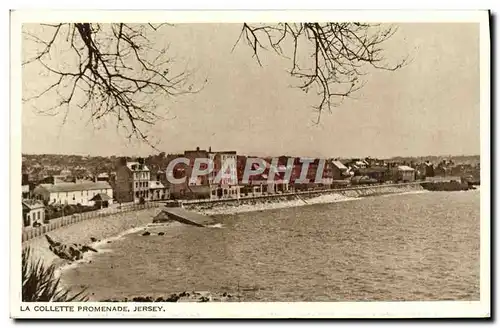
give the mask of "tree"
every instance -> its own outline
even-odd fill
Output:
[[[407,57],[400,60],[395,64],[389,64],[384,55],[384,45],[397,31],[396,27],[377,24],[353,23],[281,23],[273,25],[265,24],[244,24],[237,43],[242,39],[252,48],[254,56],[260,65],[259,51],[269,49],[286,58],[290,59],[291,63],[290,75],[300,81],[297,87],[307,93],[312,89],[316,92],[320,99],[318,104],[314,106],[318,114],[318,123],[324,110],[330,111],[363,87],[366,82],[361,79],[366,73],[367,66],[377,69],[394,71],[406,65],[408,61]]]
[[[55,97],[56,101],[53,106],[42,111],[48,112],[72,105],[89,111],[93,119],[97,120],[110,115],[133,136],[149,141],[142,129],[142,125],[154,124],[161,114],[155,100],[159,97],[174,97],[182,94],[198,92],[188,83],[191,73],[187,68],[175,73],[167,49],[159,47],[149,38],[169,24],[136,24],[63,23],[58,24],[41,24],[47,35],[44,39],[35,33],[24,31],[27,40],[34,41],[38,47],[34,55],[24,61],[23,65],[38,63],[46,70],[52,82],[47,88],[24,100],[29,101],[43,97]],[[395,70],[406,64],[406,58],[391,66],[385,61],[383,45],[397,32],[393,26],[354,23],[305,23],[243,24],[240,36],[235,45],[243,39],[252,49],[254,56],[260,65],[260,50],[270,49],[291,61],[289,73],[300,81],[298,88],[306,92],[313,90],[321,99],[315,107],[318,112],[318,123],[322,112],[340,104],[363,86],[362,76],[366,74],[366,66],[387,70]],[[50,59],[63,53],[68,57],[63,66],[60,61],[54,62]]]
[[[152,32],[158,32],[165,24],[156,25],[148,24],[127,24],[62,23],[58,24],[41,24],[40,34],[47,34],[47,39],[29,31],[23,31],[26,39],[35,42],[37,49],[34,55],[23,62],[23,66],[38,63],[46,70],[51,81],[48,87],[30,97],[23,98],[24,101],[36,100],[42,97],[53,97],[57,100],[52,107],[43,109],[43,113],[51,113],[65,107],[68,111],[70,106],[77,106],[90,112],[93,119],[97,120],[109,115],[114,116],[120,125],[128,131],[130,136],[135,136],[147,141],[148,139],[141,128],[141,123],[152,124],[159,118],[156,101],[158,97],[172,97],[182,94],[196,92],[193,87],[186,85],[190,72],[186,69],[179,72],[172,72],[170,59],[165,48],[158,49],[149,38]],[[64,63],[62,63],[61,56],[65,56]],[[60,60],[53,61],[53,56]]]

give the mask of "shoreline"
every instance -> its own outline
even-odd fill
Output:
[[[182,225],[182,223],[174,222],[156,224],[152,223],[152,218],[160,211],[159,207],[135,212],[130,212],[125,215],[119,215],[81,222],[52,231],[48,235],[59,241],[67,244],[74,243],[84,243],[97,249],[99,254],[107,252],[106,245],[127,235],[140,232],[145,229],[153,233],[157,229],[167,230],[172,225]],[[284,201],[274,197],[271,201],[262,201],[258,204],[243,204],[227,207],[225,203],[217,203],[210,209],[189,208],[188,210],[194,211],[211,216],[224,216],[253,211],[260,212],[284,208],[298,207],[310,205],[328,204],[372,197],[385,197],[412,194],[428,193],[428,190],[416,188],[398,188],[396,192],[395,188],[390,192],[380,192],[360,195],[353,197],[338,194],[337,191],[321,195],[317,194],[305,199],[290,201]],[[67,261],[59,258],[49,250],[47,241],[43,235],[25,243],[33,247],[33,255],[42,259],[45,264],[54,264],[56,268],[56,277],[60,279],[60,288],[70,290],[70,295],[79,291],[77,285],[64,279],[64,272],[88,263],[96,256],[100,256],[91,252],[85,253],[82,259],[75,261]],[[98,239],[92,243],[90,237]],[[212,226],[215,228],[220,226]]]
[[[231,202],[201,203],[184,204],[184,209],[208,216],[223,216],[251,212],[259,212],[287,208],[351,201],[368,197],[372,197],[409,194],[431,192],[416,184],[414,185],[388,186],[379,187],[374,190],[332,190],[316,193],[296,195],[298,194],[291,194],[276,195],[271,198],[245,199],[235,200]],[[133,212],[121,213],[107,217],[86,220],[56,229],[45,234],[65,244],[83,244],[88,245],[102,252],[103,246],[126,235],[146,229],[153,222],[153,218],[162,208],[152,208]],[[93,254],[86,253],[82,260],[72,262],[61,259],[49,250],[49,245],[45,237],[41,235],[23,243],[23,247],[31,247],[33,256],[42,260],[46,265],[55,264],[57,273],[63,268],[70,267],[89,261]],[[168,228],[168,224],[162,224],[162,227]],[[91,238],[97,239],[92,243]]]
[[[377,190],[330,190],[322,192],[307,194],[291,194],[275,195],[271,198],[242,199],[238,201],[194,204],[185,204],[184,207],[188,210],[209,216],[222,216],[250,212],[254,212],[312,205],[333,203],[392,194],[400,194],[418,192],[426,192],[420,185],[402,185],[397,187],[387,186],[373,188]],[[131,233],[145,229],[148,224],[152,224],[153,218],[162,208],[151,208],[132,212],[120,213],[106,217],[90,219],[59,228],[46,233],[52,238],[65,244],[83,244],[88,245],[99,250],[104,245]],[[62,267],[66,267],[86,262],[92,255],[86,253],[82,260],[71,262],[61,259],[50,250],[44,234],[23,243],[23,247],[31,247],[33,256],[48,265],[55,264],[57,271]],[[98,240],[92,242],[91,238]]]
[[[373,189],[331,190],[316,193],[306,194],[288,194],[274,195],[273,198],[264,198],[242,199],[224,202],[214,202],[216,203],[203,202],[199,204],[193,203],[182,205],[187,210],[208,216],[219,215],[231,215],[250,212],[255,212],[312,205],[325,204],[356,200],[371,197],[395,195],[419,193],[423,193],[430,192],[419,185],[416,184],[412,185],[390,186],[379,186]]]
[[[83,244],[98,248],[105,244],[110,240],[116,239],[128,234],[127,231],[134,229],[143,229],[148,223],[152,223],[152,217],[159,211],[158,207],[134,212],[128,212],[106,217],[90,219],[59,228],[46,233],[53,239],[65,244]],[[30,247],[33,255],[34,259],[43,261],[45,265],[55,265],[56,269],[79,261],[71,262],[61,259],[49,250],[49,245],[44,234],[40,236],[29,240],[22,244],[22,248]],[[90,238],[95,238],[97,241],[92,242]]]

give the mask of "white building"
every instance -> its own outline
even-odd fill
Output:
[[[149,186],[150,190],[149,195],[149,200],[160,200],[169,199],[169,190],[159,181],[149,181]]]
[[[37,199],[42,200],[48,204],[62,204],[73,205],[80,204],[84,206],[94,206],[94,202],[92,198],[99,194],[107,194],[111,200],[108,201],[108,205],[112,203],[113,195],[113,190],[108,182],[90,182],[86,181],[82,182],[71,183],[65,182],[53,184],[41,184],[36,187],[33,192],[33,196]]]
[[[208,155],[211,161],[210,162],[212,165],[210,178],[209,178],[211,198],[215,199],[222,198],[240,198],[240,186],[238,186],[237,165],[237,151],[210,152],[210,150]]]
[[[32,226],[36,222],[43,224],[45,217],[45,207],[43,203],[39,201],[31,199],[26,199],[22,201],[23,222],[23,226]]]
[[[402,165],[404,166],[399,166],[397,167],[398,177],[399,180],[405,182],[411,182],[415,181],[416,170],[408,166],[406,166]]]

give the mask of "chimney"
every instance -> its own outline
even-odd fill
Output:
[[[210,145],[209,147],[209,153],[211,153],[212,152],[211,147]]]
[[[196,151],[199,151],[200,149],[200,147],[196,147]]]

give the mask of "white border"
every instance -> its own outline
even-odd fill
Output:
[[[256,318],[352,318],[453,317],[476,317],[487,316],[490,312],[490,198],[490,125],[490,55],[488,13],[484,11],[354,11],[350,10],[332,11],[162,11],[14,11],[11,16],[11,147],[10,151],[11,177],[10,194],[15,195],[19,194],[21,176],[17,173],[21,165],[21,102],[20,28],[22,23],[35,22],[71,22],[78,21],[137,22],[141,21],[154,22],[168,21],[173,23],[188,22],[192,23],[229,22],[235,23],[239,22],[316,21],[412,22],[480,22],[481,82],[481,277],[481,300],[477,302],[368,302],[330,303],[324,302],[304,303],[300,302],[292,303],[200,303],[185,304],[164,303],[167,313],[148,313],[147,318],[158,317],[181,318],[219,318],[223,317]],[[20,240],[21,221],[16,218],[21,209],[17,197],[11,197],[11,218],[10,222],[11,250],[10,292],[11,318],[28,317],[19,311],[20,297],[20,290],[14,287],[20,286]],[[134,317],[132,311],[125,316],[119,314],[82,312],[78,313],[54,312],[46,313],[33,311],[29,313],[29,318],[120,318],[147,317],[143,315]],[[120,303],[131,307],[135,303]],[[69,305],[79,305],[74,303],[65,303]],[[106,303],[90,303],[100,305]]]

